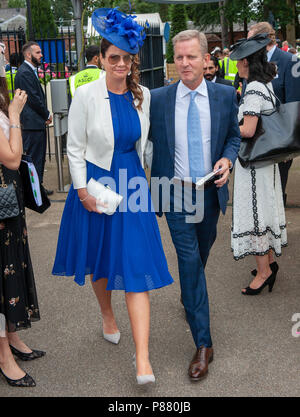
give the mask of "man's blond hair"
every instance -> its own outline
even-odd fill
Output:
[[[172,38],[173,48],[174,48],[176,43],[182,41],[190,40],[193,39],[197,39],[199,42],[202,56],[204,56],[208,51],[208,44],[207,39],[204,33],[197,30],[186,30],[180,32]]]
[[[276,34],[274,29],[270,23],[266,22],[260,22],[258,23],[253,25],[249,28],[249,32],[254,32],[254,35],[258,34],[267,33],[269,38],[271,39],[271,41],[269,45],[275,45],[276,43]]]

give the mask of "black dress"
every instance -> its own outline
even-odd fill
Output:
[[[4,220],[0,220],[0,312],[5,316],[7,328],[9,332],[13,332],[25,328],[31,327],[31,322],[36,321],[40,319],[36,290],[28,243],[24,209],[22,183],[20,175],[18,171],[8,169],[1,165],[6,184],[13,183],[16,189],[20,210],[20,214],[16,217]]]

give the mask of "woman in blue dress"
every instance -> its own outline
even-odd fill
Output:
[[[73,184],[68,195],[62,218],[53,273],[57,275],[75,276],[75,282],[84,286],[86,274],[91,275],[91,281],[101,309],[103,324],[103,335],[106,340],[116,344],[120,341],[120,333],[116,323],[111,303],[111,290],[124,290],[136,350],[135,361],[138,384],[155,382],[148,351],[150,316],[150,304],[148,291],[171,284],[173,280],[169,273],[154,212],[151,209],[151,200],[148,187],[140,197],[148,201],[147,207],[140,210],[136,209],[138,205],[129,203],[136,200],[137,191],[131,184],[140,183],[140,192],[145,189],[144,157],[151,145],[148,141],[150,94],[148,89],[138,84],[138,58],[136,54],[143,41],[143,29],[132,18],[115,9],[102,8],[94,11],[92,19],[93,25],[103,38],[101,44],[101,62],[106,74],[95,81],[78,88],[71,106],[69,116],[68,155]],[[123,200],[114,215],[100,214],[96,206],[96,199],[87,192],[87,183],[92,178],[105,184],[113,182],[116,187],[115,191],[123,196]],[[124,182],[126,191],[127,196],[124,195]]]

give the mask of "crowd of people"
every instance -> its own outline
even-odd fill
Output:
[[[221,63],[218,49],[209,54],[206,36],[197,30],[186,30],[173,37],[174,60],[180,80],[176,83],[150,91],[139,83],[138,53],[145,36],[142,28],[133,18],[115,9],[96,9],[93,14],[93,25],[103,39],[100,47],[89,47],[87,68],[70,79],[72,102],[69,113],[67,151],[72,181],[62,216],[53,271],[54,275],[74,276],[77,285],[85,285],[85,276],[89,275],[101,312],[103,338],[113,344],[119,344],[121,336],[112,305],[111,295],[113,290],[123,290],[136,351],[133,358],[137,383],[141,385],[155,383],[155,378],[149,357],[150,307],[149,291],[172,284],[155,214],[152,209],[149,189],[144,190],[148,198],[148,206],[142,210],[131,210],[129,202],[136,190],[127,185],[135,178],[146,180],[144,168],[150,166],[152,178],[174,180],[181,186],[179,196],[171,186],[167,208],[160,193],[156,215],[165,217],[177,255],[182,302],[195,344],[195,352],[187,369],[191,382],[206,378],[213,354],[205,271],[210,251],[217,237],[217,224],[221,212],[225,215],[228,199],[228,178],[235,165],[231,241],[234,259],[239,260],[252,255],[257,263],[249,286],[241,290],[243,295],[257,295],[266,287],[272,292],[279,267],[273,256],[279,257],[287,243],[285,212],[287,174],[292,162],[272,163],[264,167],[243,167],[238,160],[241,139],[253,138],[258,128],[261,115],[274,112],[277,100],[283,103],[300,100],[300,79],[292,76],[292,55],[276,46],[274,29],[266,21],[250,27],[247,39],[241,40],[225,52]],[[40,318],[27,237],[22,182],[18,169],[23,151],[31,153],[42,184],[45,158],[45,126],[52,121],[36,74],[42,55],[38,44],[30,42],[23,46],[24,62],[16,74],[14,98],[10,101],[5,72],[4,45],[0,45],[0,155],[2,183],[13,184],[17,193],[20,211],[16,217],[0,219],[0,372],[11,386],[35,386],[34,380],[18,366],[14,357],[27,361],[43,357],[45,352],[31,349],[17,336],[17,330],[28,328]],[[114,182],[116,194],[121,192],[123,179],[121,172],[126,172],[127,195],[111,215],[104,214],[109,202],[97,198],[87,186],[91,179],[106,185]],[[196,183],[212,171],[216,174],[199,190]],[[185,199],[189,189],[193,211],[186,210]],[[204,209],[201,218],[197,218],[195,206],[200,201]],[[186,217],[195,215],[194,221],[188,222]]]

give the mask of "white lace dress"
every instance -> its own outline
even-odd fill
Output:
[[[256,255],[261,256],[267,254],[271,248],[276,256],[280,256],[282,247],[287,245],[287,237],[285,215],[282,193],[280,176],[278,164],[256,169],[254,168],[243,168],[237,159],[235,167],[233,202],[233,213],[231,239],[231,243],[234,259],[238,260],[243,258],[248,255]],[[260,115],[262,111],[272,110],[273,106],[270,94],[264,85],[256,80],[248,84],[243,98],[240,103],[238,118],[240,122],[245,115]],[[273,91],[272,84],[268,83],[268,88]]]

